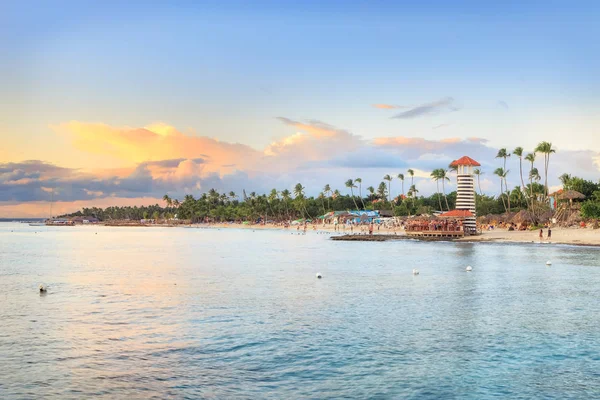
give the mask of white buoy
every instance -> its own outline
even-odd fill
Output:
[[[417,269],[413,269],[412,272],[413,275],[419,275],[419,270]]]
[[[547,266],[551,266],[552,265],[551,261],[548,260],[546,263]]]
[[[45,293],[47,292],[47,288],[42,284],[41,285],[40,283],[39,288],[40,293]]]
[[[322,274],[320,273],[316,273],[316,277],[319,279],[323,278],[322,277]]]
[[[466,269],[467,272],[471,272],[472,271],[472,267],[471,266],[467,266]]]

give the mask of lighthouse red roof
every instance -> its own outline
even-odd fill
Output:
[[[452,166],[457,166],[461,165],[470,166],[480,166],[481,164],[471,158],[467,156],[464,156],[454,161],[449,165]]]
[[[468,210],[458,209],[456,209],[440,214],[439,217],[446,217],[463,218],[472,217],[474,216],[472,212]]]

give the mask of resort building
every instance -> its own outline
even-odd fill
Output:
[[[457,191],[456,210],[468,210],[470,215],[464,217],[463,226],[464,224],[465,231],[476,232],[476,202],[474,176],[473,168],[480,166],[480,163],[466,156],[464,156],[459,159],[452,162],[449,166],[457,168]]]

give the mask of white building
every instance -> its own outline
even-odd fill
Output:
[[[465,228],[465,234],[468,228],[472,232],[476,232],[476,202],[475,187],[473,167],[479,167],[481,164],[467,156],[464,156],[459,159],[452,162],[449,166],[457,167],[457,191],[456,210],[469,210],[473,215],[469,217],[465,217],[463,224]]]

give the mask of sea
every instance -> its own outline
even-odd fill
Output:
[[[279,230],[116,227],[37,227],[16,223],[0,223],[0,398],[5,399],[424,399],[600,399],[600,248],[545,244],[506,244],[402,241],[380,242],[347,242],[330,240],[333,235],[310,231],[305,235]],[[39,284],[47,285],[47,293],[39,293]]]

